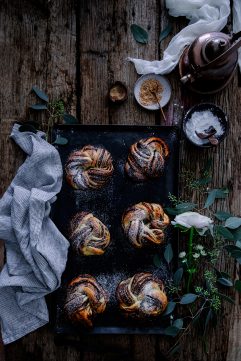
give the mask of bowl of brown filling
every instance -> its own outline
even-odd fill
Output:
[[[171,95],[171,86],[167,78],[163,76],[156,74],[147,74],[140,77],[135,84],[134,89],[134,95],[137,102],[143,107],[150,110],[156,110],[160,109],[160,106],[163,107],[169,102]]]

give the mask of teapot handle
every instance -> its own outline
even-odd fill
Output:
[[[217,64],[228,56],[236,50],[241,46],[241,30],[240,32],[233,34],[232,39],[231,38],[232,45],[224,52],[216,58],[204,65],[193,68],[193,72],[191,72],[187,74],[180,79],[182,83],[193,82],[198,77],[199,77],[202,72]]]

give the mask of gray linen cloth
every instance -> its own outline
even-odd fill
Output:
[[[40,131],[36,134],[29,132],[19,132],[19,125],[15,124],[12,130],[11,136],[27,155],[25,162],[20,167],[13,181],[0,201],[0,239],[5,240],[6,254],[6,262],[0,274],[0,316],[2,335],[4,344],[8,344],[47,323],[49,319],[48,312],[44,296],[59,287],[62,273],[65,268],[69,243],[60,232],[49,217],[51,205],[56,199],[56,194],[60,191],[62,183],[62,168],[60,158],[56,149],[44,140],[44,133]]]

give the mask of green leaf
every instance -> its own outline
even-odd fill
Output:
[[[19,129],[20,132],[31,132],[36,134],[37,132],[36,128],[30,124],[24,124],[20,126]]]
[[[204,208],[207,208],[211,206],[214,202],[216,198],[226,198],[228,194],[228,189],[224,188],[226,189],[214,189],[210,191],[204,206]]]
[[[44,101],[47,102],[49,101],[49,99],[47,95],[48,94],[46,94],[38,88],[35,86],[33,86],[32,89],[39,98]]]
[[[207,199],[205,203],[204,208],[208,208],[209,207],[213,204],[216,198],[216,189],[215,189],[211,191],[210,191],[208,195]]]
[[[183,327],[183,319],[177,319],[173,322],[172,326],[174,326],[178,328],[178,329],[182,329]]]
[[[192,303],[196,300],[198,296],[196,294],[188,293],[190,294],[185,294],[182,298],[181,297],[180,304],[188,304]]]
[[[58,136],[54,142],[53,143],[53,144],[58,145],[66,145],[68,143],[68,139],[64,137]]]
[[[240,227],[236,229],[232,232],[233,236],[233,239],[236,241],[241,241],[241,227]]]
[[[132,24],[131,27],[131,31],[135,40],[138,42],[143,44],[147,44],[148,42],[148,33],[141,27],[135,24]]]
[[[240,294],[241,292],[241,281],[240,280],[236,280],[234,286],[236,291],[237,290]]]
[[[185,202],[186,203],[181,203],[176,206],[176,208],[178,211],[182,210],[180,211],[185,212],[193,210],[197,205],[197,204]]]
[[[218,226],[215,226],[215,230],[217,234],[221,236],[225,239],[229,240],[233,240],[234,238],[233,234],[226,228],[220,225],[216,225]]]
[[[172,261],[173,256],[173,252],[171,244],[169,243],[166,247],[164,254],[164,257],[168,264]]]
[[[171,32],[173,28],[172,24],[168,24],[166,28],[162,31],[161,32],[159,38],[159,42],[163,41],[170,33]]]
[[[174,310],[176,306],[176,302],[170,301],[167,306],[163,314],[162,315],[162,316],[166,316],[172,313]]]
[[[219,279],[218,277],[217,282],[224,286],[228,287],[232,287],[233,286],[233,282],[229,279],[222,277],[220,278]]]
[[[229,193],[229,190],[226,188],[222,188],[224,189],[216,189],[216,198],[219,198],[223,199],[221,198],[226,198]]]
[[[218,212],[213,215],[217,218],[217,219],[221,221],[225,221],[227,219],[231,216],[231,214],[226,212],[220,211],[218,211]]]
[[[174,273],[173,280],[175,286],[179,286],[180,283],[182,279],[183,275],[183,268],[180,268]]]
[[[240,227],[241,225],[241,218],[237,217],[231,217],[227,219],[225,223],[225,227],[232,229],[236,229]]]
[[[236,245],[237,248],[241,248],[241,241],[236,241],[235,245]]]
[[[226,245],[223,247],[226,251],[227,249],[227,252],[231,253],[233,251],[241,251],[241,248],[238,247],[234,245]]]
[[[30,108],[34,110],[47,110],[48,109],[46,105],[44,104],[33,104],[35,105],[31,105]]]
[[[70,114],[64,113],[63,119],[64,117],[64,122],[67,124],[77,124],[79,123],[77,119],[72,115]]]
[[[220,293],[217,294],[223,299],[232,304],[235,304],[235,300],[228,296],[224,294]]]
[[[183,212],[179,211],[175,208],[171,208],[167,207],[166,209],[165,207],[165,212],[166,212],[171,215],[177,215]]]
[[[233,258],[237,259],[241,258],[241,250],[234,250],[230,252],[230,254]]]
[[[193,181],[192,183],[192,187],[196,187],[205,185],[211,182],[212,180],[212,178],[208,177],[210,178],[201,178]]]
[[[211,321],[213,314],[213,312],[211,308],[210,308],[208,312],[206,317],[205,322],[204,334],[205,334],[209,323]]]
[[[162,263],[160,258],[159,255],[155,254],[153,257],[153,263],[158,269],[160,267]]]
[[[177,335],[180,331],[180,329],[174,326],[168,326],[164,331],[164,333],[165,335],[174,337],[177,336]]]

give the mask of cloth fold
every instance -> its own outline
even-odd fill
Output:
[[[14,179],[0,201],[0,239],[5,240],[6,256],[6,262],[0,274],[0,317],[3,342],[7,344],[42,326],[49,321],[48,311],[44,296],[60,287],[61,276],[65,268],[69,243],[57,228],[49,217],[51,205],[56,199],[56,194],[60,191],[62,183],[62,167],[60,158],[56,149],[44,140],[45,135],[42,131],[36,134],[29,132],[19,132],[19,125],[15,124],[12,130],[11,137],[23,150],[27,155],[25,162],[20,167]]]
[[[162,61],[150,61],[132,58],[129,57],[128,60],[134,63],[136,70],[138,74],[146,74],[150,73],[165,74],[170,73],[176,66],[183,51],[186,46],[191,44],[195,38],[207,32],[220,31],[224,28],[227,23],[228,16],[230,15],[230,0],[166,0],[166,6],[170,15],[175,17],[184,16],[190,20],[189,25],[181,30],[178,34],[173,37],[168,46],[164,52]],[[236,32],[241,30],[241,0],[233,0],[233,31]],[[241,71],[241,50],[239,50],[239,65]]]

